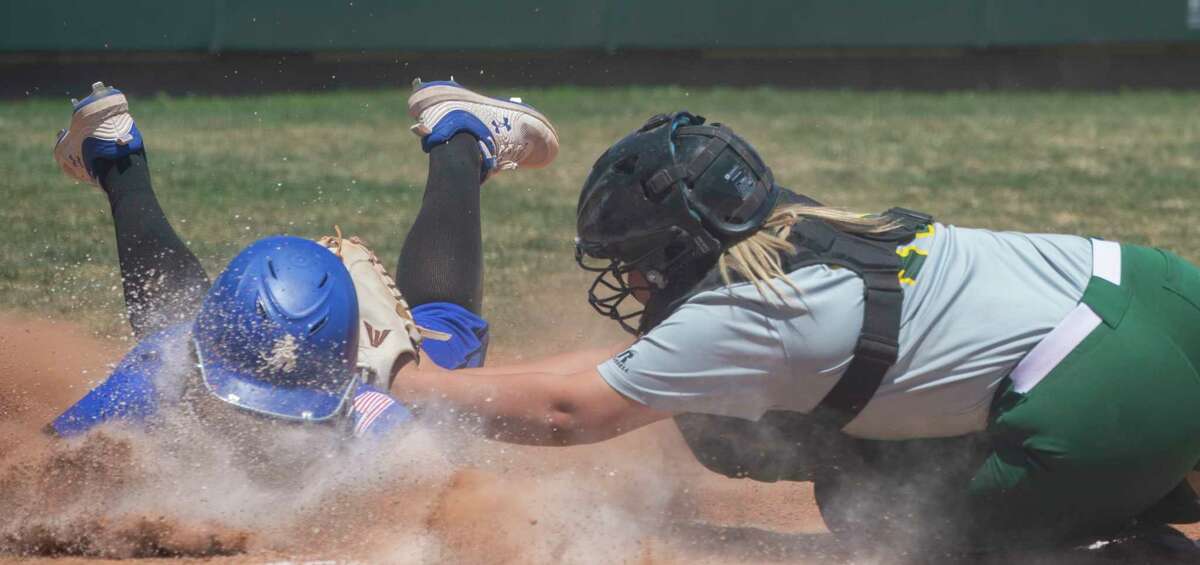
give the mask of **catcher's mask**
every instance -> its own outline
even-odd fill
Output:
[[[352,412],[352,399],[360,378],[355,367],[359,324],[357,300],[351,276],[336,255],[313,241],[296,237],[275,236],[257,241],[238,254],[216,280],[203,303],[193,329],[195,349],[202,380],[206,389],[220,400],[256,414],[293,421],[325,422],[343,419]]]
[[[721,252],[757,231],[774,208],[781,190],[774,185],[772,174],[751,145],[722,124],[705,125],[705,118],[685,112],[652,116],[641,128],[620,140],[599,157],[584,184],[577,209],[576,262],[585,270],[598,273],[589,290],[589,303],[602,315],[618,321],[623,328],[636,335],[647,331],[642,318],[636,326],[631,321],[645,311],[622,306],[630,295],[642,289],[651,293],[648,308],[663,297],[697,282],[712,266]],[[629,282],[631,272],[638,271],[647,284],[635,289]]]

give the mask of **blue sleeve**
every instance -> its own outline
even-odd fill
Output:
[[[163,349],[168,341],[180,333],[180,329],[176,327],[148,336],[125,356],[105,381],[92,390],[53,421],[50,426],[57,435],[65,437],[81,434],[101,423],[116,419],[140,421],[156,412],[159,400],[153,380],[161,369],[163,362]]]
[[[415,321],[418,326],[446,333],[452,337],[449,341],[440,341],[427,338],[422,341],[422,351],[439,366],[448,369],[480,367],[484,364],[489,338],[489,327],[486,321],[470,311],[451,303],[436,302],[419,305],[412,310]]]
[[[386,393],[367,385],[360,385],[356,392],[353,411],[354,425],[354,437],[361,437],[365,435],[376,437],[394,431],[413,419],[412,413],[401,403]]]

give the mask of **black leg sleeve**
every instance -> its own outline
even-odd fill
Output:
[[[145,152],[140,151],[127,157],[115,160],[97,160],[94,165],[97,176],[109,199],[115,228],[118,254],[127,312],[133,331],[139,338],[169,325],[194,316],[209,286],[209,280],[198,260],[189,250],[170,225],[153,192]]]
[[[476,138],[460,133],[444,144],[434,147],[430,153],[428,177],[421,208],[404,242],[396,270],[398,287],[412,306],[433,302],[450,302],[478,314],[481,310],[483,275],[480,208],[480,172],[482,156]]]

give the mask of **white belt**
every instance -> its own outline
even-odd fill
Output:
[[[1029,392],[1103,321],[1090,307],[1081,302],[1018,363],[1009,376],[1013,383],[1013,390],[1023,394]],[[1106,280],[1116,285],[1121,285],[1121,252],[1119,243],[1092,239],[1093,266],[1092,275]]]

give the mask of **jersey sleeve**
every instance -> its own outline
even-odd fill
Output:
[[[597,367],[598,371],[608,384],[624,396],[654,409],[679,413],[702,413],[756,420],[766,411],[774,408],[777,400],[786,390],[788,375],[785,349],[778,332],[771,320],[755,308],[718,297],[703,303],[687,303],[627,349]]]
[[[57,436],[66,437],[82,434],[101,423],[114,420],[141,421],[157,411],[159,398],[156,382],[157,376],[163,369],[164,359],[167,355],[167,348],[186,335],[186,327],[173,327],[145,338],[124,357],[105,381],[93,389],[53,421],[49,427]]]
[[[398,429],[404,424],[413,419],[411,412],[401,403],[387,394],[367,385],[362,385],[356,392],[353,410],[354,426],[353,431],[355,437],[378,437]]]
[[[446,369],[475,368],[484,364],[489,338],[489,325],[484,319],[460,306],[451,303],[436,302],[418,305],[412,311],[416,324],[422,327],[446,333],[451,336],[449,341],[441,341],[426,338],[422,342],[422,352],[437,365]]]

